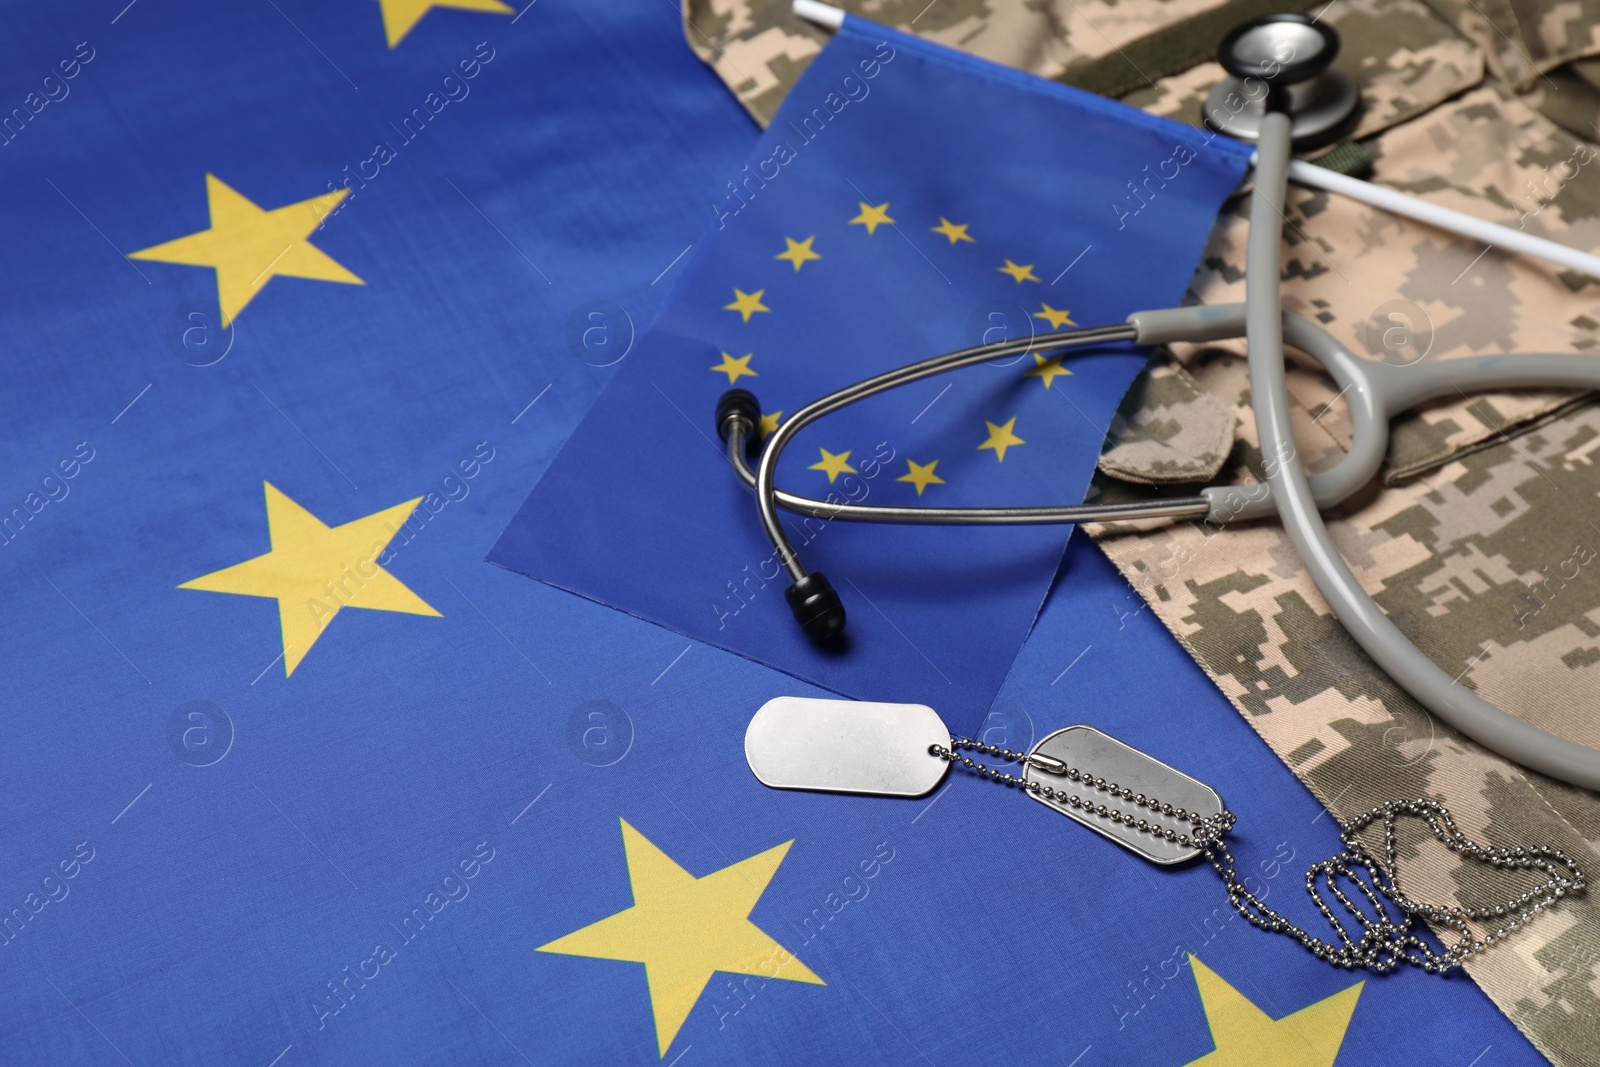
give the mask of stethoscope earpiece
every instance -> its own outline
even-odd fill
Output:
[[[812,641],[821,644],[827,644],[837,637],[845,628],[846,614],[842,602],[829,581],[821,572],[811,572],[792,583],[785,591],[785,596],[794,617]]]
[[[1218,60],[1230,76],[1214,86],[1202,110],[1206,124],[1216,131],[1247,141],[1259,140],[1262,116],[1270,110],[1289,114],[1293,147],[1298,150],[1314,149],[1335,141],[1350,129],[1359,111],[1360,93],[1351,77],[1330,67],[1340,48],[1338,33],[1329,26],[1297,14],[1271,14],[1250,19],[1232,28],[1219,43]]]
[[[753,393],[741,388],[733,388],[724,392],[718,401],[715,415],[717,431],[721,440],[726,444],[735,426],[742,423],[740,430],[744,439],[747,453],[752,456],[759,454],[760,440],[761,411],[759,401]]]

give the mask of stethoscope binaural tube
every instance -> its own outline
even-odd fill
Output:
[[[842,602],[824,574],[806,571],[778,518],[778,494],[775,486],[776,462],[791,439],[809,423],[878,392],[1004,355],[1039,348],[1039,339],[1028,338],[960,350],[879,374],[807,404],[779,427],[765,446],[755,476],[755,490],[761,522],[783,565],[795,581],[784,591],[793,615],[813,641],[828,642],[842,632],[846,617]],[[761,420],[755,398],[743,390],[731,390],[720,399],[717,410],[718,431],[726,443],[735,432],[742,440],[752,438]],[[1137,332],[1130,324],[1075,330],[1058,336],[1050,347],[1061,348],[1134,339]],[[1059,519],[1034,521],[1074,521]]]

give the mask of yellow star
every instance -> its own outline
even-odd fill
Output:
[[[741,376],[759,376],[757,372],[749,368],[749,363],[754,353],[748,353],[743,357],[735,358],[726,352],[721,352],[722,362],[709,368],[712,372],[721,372],[726,374],[730,385],[736,383]]]
[[[989,433],[988,439],[978,447],[978,450],[990,449],[996,452],[998,461],[1003,461],[1007,448],[1027,443],[1013,433],[1016,417],[1014,416],[1002,426],[985,420]]]
[[[868,234],[874,234],[878,225],[883,224],[893,225],[896,221],[888,215],[889,202],[885,202],[874,207],[861,200],[859,204],[860,211],[858,215],[850,220],[850,224],[858,224],[866,226]]]
[[[1186,1067],[1249,1067],[1260,1064],[1271,1064],[1275,1067],[1332,1067],[1341,1046],[1364,982],[1360,982],[1279,1020],[1275,1021],[1191,954],[1190,960],[1216,1049]]]
[[[439,617],[439,613],[375,562],[423,498],[417,498],[336,527],[329,527],[268,482],[264,483],[271,552],[184,583],[179,588],[272,598],[278,601],[286,677],[290,676],[342,607],[401,612]]]
[[[1071,376],[1073,372],[1062,365],[1063,356],[1058,356],[1047,360],[1036,353],[1032,355],[1037,366],[1025,376],[1042,378],[1045,389],[1050,389],[1054,377],[1062,375]]]
[[[1007,258],[1004,266],[996,269],[1013,277],[1019,284],[1025,281],[1031,281],[1038,282],[1042,280],[1033,274],[1033,264],[1019,265]]]
[[[792,840],[697,879],[625,821],[620,821],[634,903],[631,907],[542,946],[536,951],[644,964],[660,1052],[663,1057],[714,973],[719,971],[824,985],[823,981],[748,918],[779,867]]]
[[[784,411],[780,410],[772,413],[763,414],[760,419],[760,436],[764,438],[777,430]]]
[[[222,325],[226,327],[274,276],[280,275],[360,285],[363,281],[310,243],[309,237],[350,190],[345,189],[266,211],[208,172],[206,178],[211,228],[129,254],[129,258],[210,267],[216,271]]]
[[[932,231],[947,237],[951,245],[964,241],[975,243],[968,233],[968,224],[956,224],[951,222],[944,217],[940,216],[940,226],[932,227]]]
[[[381,6],[390,49],[394,49],[429,10],[438,7],[506,14],[515,14],[514,9],[499,0],[379,0]]]
[[[736,311],[742,315],[744,322],[748,323],[752,315],[757,312],[770,312],[771,309],[762,304],[761,299],[764,295],[765,289],[757,290],[753,293],[746,293],[735,287],[735,300],[722,309]]]
[[[937,459],[925,465],[907,459],[909,470],[907,474],[897,478],[896,482],[908,482],[913,484],[919,497],[927,486],[931,484],[946,484],[945,480],[937,476],[934,472],[938,462]]]
[[[807,469],[823,471],[827,473],[829,484],[833,484],[835,478],[841,474],[850,473],[857,473],[856,469],[850,466],[847,461],[851,454],[849,450],[836,454],[831,453],[827,450],[819,448],[822,458],[818,463],[812,465]]]
[[[1033,317],[1038,317],[1047,320],[1054,330],[1060,330],[1065,326],[1074,326],[1078,325],[1070,318],[1070,311],[1054,309],[1046,303],[1041,303],[1042,311],[1038,313],[1033,313]]]
[[[814,252],[812,245],[815,239],[814,234],[800,243],[785,236],[786,248],[785,252],[777,254],[774,258],[791,261],[795,271],[799,271],[805,262],[812,260],[821,260],[820,254]]]

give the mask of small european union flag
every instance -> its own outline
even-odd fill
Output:
[[[765,433],[813,398],[867,376],[953,348],[1071,327],[1118,322],[1138,308],[1171,306],[1180,299],[1222,198],[1241,180],[1248,153],[1232,143],[862,22],[850,21],[809,69],[744,167],[724,181],[709,209],[714,232],[696,253],[649,337],[618,374],[495,547],[490,560],[745,655],[836,691],[865,698],[932,700],[952,714],[987,708],[1035,617],[1068,535],[1063,529],[865,527],[791,515],[790,534],[810,566],[828,573],[851,612],[844,650],[818,650],[791,621],[783,594],[788,579],[717,443],[711,414],[722,391],[739,385],[760,397]],[[794,492],[837,501],[954,506],[1080,502],[1114,410],[1145,357],[1126,345],[1059,353],[1034,351],[876,397],[801,432],[779,462],[779,482]]]

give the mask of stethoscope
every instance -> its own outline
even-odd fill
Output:
[[[831,520],[923,524],[1046,524],[1198,518],[1214,525],[1277,514],[1335,616],[1373,659],[1420,703],[1466,735],[1525,767],[1589,789],[1600,789],[1600,752],[1520,721],[1461,685],[1419,651],[1362,589],[1329,537],[1319,509],[1335,506],[1369,483],[1386,457],[1388,419],[1434,397],[1511,387],[1600,387],[1600,357],[1537,354],[1499,355],[1400,366],[1356,357],[1317,324],[1282,310],[1279,289],[1281,227],[1291,148],[1326,144],[1351,126],[1360,97],[1349,77],[1328,69],[1340,45],[1335,30],[1300,15],[1269,15],[1250,20],[1230,31],[1219,46],[1219,60],[1231,77],[1212,93],[1208,122],[1258,145],[1247,238],[1246,303],[1135,312],[1122,324],[1068,330],[972,347],[913,363],[842,388],[799,409],[759,447],[760,406],[748,390],[731,389],[720,397],[715,420],[734,472],[755,492],[762,526],[793,581],[785,595],[795,619],[815,642],[829,643],[843,631],[847,614],[837,593],[822,572],[807,572],[778,518],[778,507]],[[775,478],[779,457],[800,430],[827,415],[887,390],[1003,356],[1125,341],[1142,345],[1214,341],[1246,337],[1250,387],[1267,481],[1256,485],[1208,487],[1192,497],[1107,505],[947,508],[834,503],[778,490]],[[1328,370],[1349,402],[1354,434],[1350,453],[1333,469],[1307,476],[1298,461],[1285,382],[1285,342],[1308,355]],[[1254,110],[1234,106],[1230,94],[1256,101]],[[760,448],[759,465],[752,471],[746,455]]]

